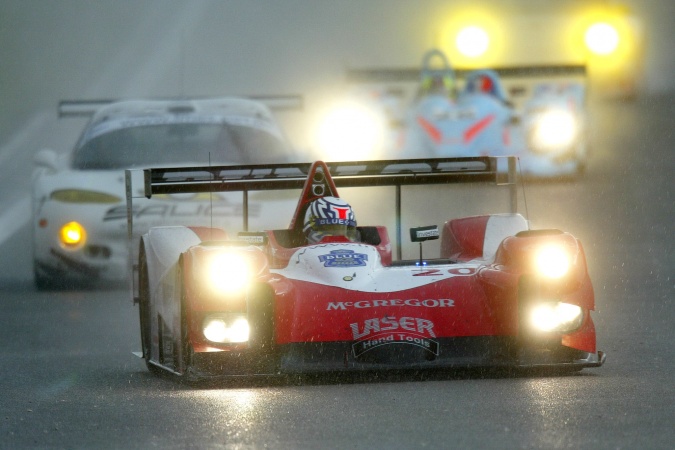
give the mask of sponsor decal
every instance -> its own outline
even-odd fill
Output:
[[[450,299],[390,299],[386,300],[364,300],[352,302],[329,302],[326,309],[327,311],[335,310],[360,309],[380,307],[405,306],[410,307],[437,308],[441,308],[454,307],[454,300]]]
[[[430,269],[422,272],[416,272],[411,276],[433,276],[444,275],[441,271],[440,269]]]
[[[318,256],[319,261],[324,263],[324,267],[346,267],[365,266],[368,259],[368,254],[355,253],[353,250],[339,249],[337,250],[333,250],[328,254]]]
[[[355,357],[365,352],[384,345],[395,344],[402,344],[418,346],[436,355],[440,354],[438,341],[431,339],[436,337],[433,329],[435,324],[430,320],[413,317],[400,317],[386,316],[381,318],[366,319],[362,324],[358,323],[350,324],[355,342],[351,345]]]
[[[475,268],[451,268],[447,270],[447,274],[448,273],[455,276],[466,276],[473,275],[477,272]],[[445,271],[440,269],[430,269],[419,272],[415,272],[411,275],[415,277],[422,276],[440,276],[445,274]]]
[[[439,233],[437,229],[435,230],[418,231],[417,236],[419,238],[423,238],[438,237]]]
[[[214,204],[212,208],[209,204],[190,204],[186,203],[176,204],[158,204],[146,206],[134,205],[133,210],[133,214],[134,220],[150,219],[155,218],[188,217],[240,217],[243,213],[243,205],[239,204],[233,205],[232,204],[220,205]],[[127,216],[127,210],[126,206],[116,206],[107,210],[103,221],[122,220],[126,220]],[[260,209],[260,205],[249,205],[249,217],[255,217],[259,215]]]
[[[246,242],[251,245],[267,245],[267,234],[263,232],[238,232],[237,238],[242,241]]]
[[[473,275],[477,272],[475,268],[469,268],[463,267],[465,268],[454,268],[448,269],[448,273],[458,276],[466,276]]]

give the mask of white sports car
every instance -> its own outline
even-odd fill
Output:
[[[36,153],[33,192],[33,229],[35,285],[39,290],[63,287],[81,287],[125,280],[129,273],[124,175],[124,169],[136,167],[167,166],[206,166],[212,163],[229,165],[238,164],[283,163],[294,159],[293,150],[268,107],[261,101],[239,98],[217,98],[193,100],[139,100],[110,103],[96,110],[70,155],[59,157],[49,148]],[[232,220],[240,220],[242,204],[235,196],[215,195],[174,195],[161,198],[151,205],[134,212],[136,226],[150,226],[158,222],[179,224],[201,218],[205,223],[216,222],[227,228]],[[68,107],[84,107],[87,103],[61,102],[60,114]],[[254,218],[261,212],[254,202],[249,212]],[[79,115],[83,112],[70,110],[69,115]]]

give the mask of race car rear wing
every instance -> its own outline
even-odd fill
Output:
[[[398,252],[400,256],[402,239],[401,224],[401,186],[479,182],[484,182],[510,186],[510,208],[512,213],[517,212],[517,190],[516,157],[460,157],[456,158],[332,162],[324,163],[336,188],[350,187],[394,186],[396,190],[395,199]],[[243,231],[248,231],[249,208],[248,193],[252,191],[302,189],[314,164],[308,163],[287,163],[254,165],[152,168],[148,169],[130,169],[125,171],[126,184],[127,213],[129,240],[133,238],[133,198],[149,198],[158,194],[177,194],[215,192],[242,192],[242,207]],[[139,193],[137,186],[141,181],[144,187]]]
[[[365,68],[361,69],[348,69],[346,74],[348,82],[358,83],[377,82],[406,82],[419,80],[424,70],[419,68]],[[570,65],[542,65],[522,66],[502,67],[490,68],[502,77],[542,77],[575,76],[585,77],[587,74],[586,65],[568,64]],[[452,69],[457,77],[462,78],[477,69],[460,69]]]
[[[116,102],[131,99],[93,99],[91,100],[61,100],[57,108],[58,118],[73,117],[91,117],[102,107]],[[233,96],[257,101],[265,105],[272,110],[276,111],[289,110],[301,110],[304,106],[303,95],[246,95],[244,96]],[[186,100],[202,100],[212,98],[219,98],[219,96],[211,96],[209,97],[181,97],[143,98],[146,100],[173,100],[177,101]]]
[[[585,91],[588,83],[587,70],[586,66],[582,64],[561,64],[559,65],[539,65],[496,67],[490,67],[490,70],[499,76],[510,101],[517,105],[529,98],[535,93],[540,85],[568,86],[572,84],[579,86]],[[351,86],[372,86],[385,87],[388,94],[401,98],[413,98],[423,73],[451,70],[460,83],[469,75],[479,70],[477,69],[455,68],[447,69],[432,69],[421,67],[350,68],[346,70],[345,77],[346,83]]]

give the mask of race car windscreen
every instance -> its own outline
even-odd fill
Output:
[[[86,170],[110,170],[151,166],[160,164],[164,166],[181,165],[207,165],[210,161],[214,164],[252,164],[286,162],[289,154],[288,145],[279,134],[260,128],[224,122],[210,123],[190,123],[157,124],[127,127],[119,127],[100,133],[90,133],[81,140],[82,145],[74,152],[72,163],[73,169]]]

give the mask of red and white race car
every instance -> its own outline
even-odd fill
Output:
[[[526,368],[545,367],[573,370],[603,365],[606,355],[596,349],[596,335],[591,313],[594,308],[594,295],[581,243],[572,234],[552,229],[531,230],[525,218],[516,212],[515,161],[509,160],[508,183],[501,179],[497,157],[460,158],[204,167],[198,168],[157,168],[126,172],[129,209],[144,197],[134,197],[134,182],[143,183],[145,197],[170,193],[240,191],[244,200],[244,217],[248,192],[260,190],[302,189],[290,227],[259,232],[246,231],[246,219],[237,237],[211,227],[154,227],[136,240],[138,259],[134,284],[134,301],[139,304],[143,358],[152,372],[166,371],[190,379],[218,376],[363,370],[492,367]],[[410,228],[410,240],[420,246],[420,258],[401,259],[401,190],[411,185],[433,185],[436,196],[456,183],[497,182],[508,185],[511,212],[458,218],[436,225]],[[302,221],[313,201],[338,196],[337,188],[393,186],[398,224],[396,234],[391,240],[385,226],[358,226],[351,237],[329,235],[315,244],[307,243]],[[432,259],[423,257],[422,241],[440,238],[440,254]],[[129,216],[130,230],[133,236],[133,216]]]

